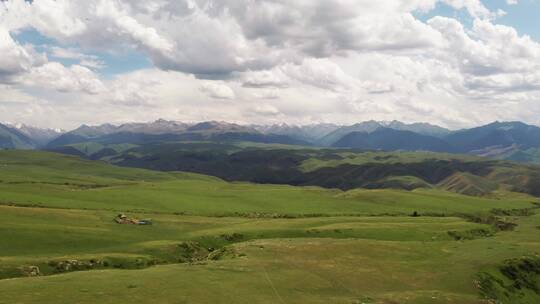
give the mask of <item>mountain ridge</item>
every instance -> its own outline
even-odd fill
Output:
[[[401,130],[397,130],[389,128],[379,128],[371,132],[353,132],[349,133],[332,145],[332,147],[343,148],[356,148],[377,150],[392,151],[400,150],[409,151],[422,151],[445,152],[453,152],[452,147],[445,141],[436,137],[421,134],[410,131]]]
[[[0,124],[0,148],[7,149],[32,149],[36,147],[34,141],[29,137],[20,131],[8,125]]]

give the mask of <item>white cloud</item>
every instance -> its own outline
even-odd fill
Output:
[[[38,66],[46,62],[46,57],[42,55],[37,54],[32,47],[33,46],[27,45],[23,46],[13,40],[9,32],[0,26],[0,54],[2,54],[0,57],[0,82],[10,82],[15,81],[15,78],[28,71],[35,66]]]
[[[280,96],[280,94],[278,90],[274,88],[275,89],[262,89],[264,90],[259,89],[252,93],[252,96],[257,99],[265,99],[269,100],[274,99],[278,99]]]
[[[159,35],[156,29],[150,26],[147,26],[141,23],[136,19],[132,17],[126,7],[123,7],[116,1],[101,0],[97,2],[95,9],[95,17],[109,21],[115,28],[117,32],[117,35],[125,36],[142,46],[151,50],[155,50],[162,53],[166,56],[173,50],[174,44],[167,39]]]
[[[275,116],[280,114],[279,110],[275,107],[271,105],[267,104],[262,104],[264,105],[257,105],[253,110],[254,113],[257,114],[264,116]]]
[[[215,82],[205,81],[200,87],[201,92],[205,93],[208,96],[212,98],[219,99],[233,99],[235,98],[235,94],[233,90],[228,86],[222,82]]]
[[[443,2],[456,9],[466,9],[472,17],[479,18],[494,18],[504,13],[500,11],[495,12],[491,12],[490,10],[486,8],[480,0],[445,0],[441,2]]]
[[[36,52],[31,45],[21,45],[14,40],[6,29],[0,27],[0,64],[0,83],[21,84],[32,86],[39,86],[65,92],[74,91],[78,91],[91,94],[95,94],[105,89],[97,75],[87,68],[80,65],[74,65],[70,67],[66,67],[59,63],[55,62],[48,62],[47,55]],[[63,58],[70,58],[77,55],[58,48],[54,50]],[[85,58],[82,54],[80,58]]]
[[[314,56],[327,56],[351,50],[357,51],[370,50],[397,50],[421,48],[430,46],[437,41],[437,34],[424,24],[413,17],[409,12],[423,4],[410,4],[408,11],[403,11],[399,1],[340,0],[338,4],[336,1],[259,1],[255,2],[239,1],[223,1],[221,5],[223,9],[227,8],[238,23],[246,37],[251,40],[262,39],[269,46],[273,48],[291,48],[298,52]]]
[[[0,81],[39,91],[40,110],[54,106],[42,100],[77,100],[77,106],[60,101],[58,106],[67,112],[81,110],[88,112],[69,118],[92,122],[148,120],[149,116],[183,120],[275,121],[281,119],[301,124],[320,121],[350,123],[366,119],[399,119],[407,121],[429,121],[453,127],[458,127],[499,119],[527,119],[532,122],[540,121],[528,112],[540,108],[534,104],[540,99],[540,45],[530,37],[521,35],[512,27],[497,24],[496,20],[503,12],[490,10],[479,0],[220,0],[158,0],[138,1],[116,0],[66,1],[41,0],[37,1],[9,0],[0,2],[0,76]],[[104,63],[96,54],[100,52],[114,53],[126,49],[134,50],[149,57],[155,68],[119,75],[108,80],[98,75]],[[31,27],[59,43],[46,49],[47,55],[37,53],[31,45],[22,45],[13,40],[13,33]],[[468,13],[473,21],[470,27],[453,18],[437,17],[425,22],[415,18],[415,12],[432,10],[439,2]],[[53,61],[59,59],[75,60],[76,64],[68,67]]]
[[[60,39],[73,36],[81,33],[87,30],[87,26],[85,22],[77,16],[78,7],[76,2],[65,0],[42,0],[29,2],[22,0],[9,0],[0,2],[0,9],[1,23],[10,30],[15,30],[31,26],[49,37],[54,37]]]
[[[105,62],[95,55],[84,54],[81,50],[73,48],[66,48],[55,46],[49,47],[49,55],[54,58],[68,59],[77,60],[79,65],[87,67],[93,69],[101,69],[105,67]]]
[[[143,5],[127,1],[111,1],[99,0],[82,2],[42,0],[28,4],[21,0],[7,0],[11,15],[17,15],[27,22],[11,23],[12,28],[30,26],[47,36],[61,41],[99,49],[133,46],[147,53],[157,67],[197,74],[201,77],[213,77],[238,71],[267,69],[285,62],[299,62],[306,56],[326,56],[353,51],[379,50],[396,51],[429,47],[438,44],[438,33],[412,16],[410,11],[430,5],[435,1],[400,1],[387,0],[374,2],[366,0],[276,1],[227,0],[223,1],[193,0],[173,1],[150,1]]]
[[[50,62],[39,67],[32,69],[29,73],[23,80],[23,84],[49,88],[57,90],[61,92],[69,92],[78,91],[90,94],[96,94],[102,92],[106,89],[103,84],[92,71],[85,67],[77,65],[66,67],[59,63],[54,62]]]
[[[471,95],[489,95],[485,97],[491,97],[499,91],[510,91],[539,90],[540,45],[526,36],[519,36],[515,29],[501,25],[496,25],[486,20],[475,20],[472,29],[468,32],[457,20],[440,17],[432,18],[428,23],[442,33],[447,42],[446,47],[441,49],[439,53],[439,59],[448,63],[462,73],[465,89]]]
[[[50,55],[57,58],[72,59],[81,59],[86,58],[84,54],[80,53],[80,51],[72,48],[64,48],[56,46],[52,46],[54,47],[50,47]]]
[[[283,65],[279,69],[289,77],[301,83],[332,91],[344,91],[348,90],[356,85],[357,80],[344,72],[339,66],[328,59],[311,59],[305,59],[300,65],[288,64]]]
[[[287,88],[289,85],[289,79],[281,70],[277,69],[272,70],[254,71],[248,71],[238,76],[243,78],[243,86],[251,88]]]

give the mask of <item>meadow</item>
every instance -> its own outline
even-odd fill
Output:
[[[534,266],[540,252],[540,216],[537,211],[539,198],[506,191],[497,191],[485,197],[467,196],[435,189],[399,190],[342,190],[320,188],[226,182],[214,177],[182,172],[160,172],[120,167],[53,153],[30,151],[0,151],[0,303],[114,303],[121,301],[164,303],[497,303],[536,303],[540,301],[539,269]],[[153,226],[120,225],[112,221],[121,212],[131,217],[151,219]],[[520,259],[532,265],[524,270]]]

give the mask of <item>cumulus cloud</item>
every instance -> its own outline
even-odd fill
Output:
[[[297,65],[293,64],[287,64],[280,67],[281,71],[293,79],[301,83],[332,91],[342,91],[347,90],[355,86],[357,80],[345,73],[338,65],[327,59],[320,59],[310,58]]]
[[[55,62],[50,62],[39,67],[32,69],[27,76],[23,79],[23,83],[27,85],[32,85],[50,88],[63,92],[81,91],[90,94],[96,94],[106,90],[103,84],[92,71],[85,67],[77,65],[66,67],[59,63]]]
[[[82,33],[87,30],[87,24],[77,15],[78,7],[77,2],[62,0],[42,0],[36,1],[10,0],[0,2],[0,16],[2,17],[0,23],[10,30],[14,30],[28,27],[32,27],[49,37],[54,37],[60,39],[74,36]]]
[[[42,55],[37,54],[31,45],[21,45],[13,40],[9,32],[0,26],[0,54],[2,54],[0,57],[0,82],[10,82],[15,81],[15,78],[26,72],[28,72],[32,67],[41,65],[46,62],[46,57]]]
[[[33,86],[40,86],[55,89],[61,91],[79,91],[94,94],[105,89],[98,77],[92,71],[85,67],[78,65],[74,65],[68,68],[57,62],[48,62],[47,55],[36,52],[31,45],[21,45],[12,39],[8,31],[0,27],[0,61],[0,83],[17,84],[21,84]]]
[[[468,32],[457,20],[441,17],[436,17],[427,22],[432,26],[440,31],[446,39],[446,47],[441,49],[441,60],[450,64],[461,72],[464,80],[464,85],[469,89],[471,94],[496,93],[493,91],[509,91],[538,90],[538,86],[540,62],[540,44],[534,41],[529,36],[521,36],[511,27],[500,25],[496,25],[486,20],[475,20],[472,29]]]
[[[32,27],[47,36],[63,42],[70,42],[94,48],[132,46],[147,53],[155,65],[163,69],[192,73],[204,78],[220,77],[238,71],[267,69],[285,62],[299,62],[306,56],[324,57],[350,51],[369,51],[378,50],[395,51],[428,47],[436,45],[439,39],[438,32],[413,17],[411,11],[426,6],[425,2],[434,3],[434,1],[407,1],[406,9],[401,1],[388,0],[375,2],[366,0],[312,1],[252,1],[248,0],[222,1],[195,0],[167,1],[150,1],[143,5],[121,0],[111,1],[98,0],[81,2],[44,0],[27,3],[22,0],[8,0],[4,6],[9,7],[10,15],[17,15],[27,22],[10,22],[12,28]]]
[[[115,1],[110,1],[102,0],[97,2],[95,9],[95,16],[99,20],[109,21],[117,31],[117,35],[128,37],[131,40],[141,46],[153,51],[158,51],[166,56],[173,50],[174,46],[172,42],[158,34],[157,30],[155,28],[143,24],[133,17],[130,14],[126,7],[122,7],[120,3]]]
[[[77,91],[94,94],[105,89],[97,75],[87,68],[80,65],[75,65],[68,67],[56,62],[49,62],[46,54],[37,52],[31,44],[22,45],[15,41],[6,27],[0,25],[0,64],[0,83],[19,84],[33,86],[40,86],[66,92],[71,91]],[[89,60],[97,58],[80,55],[65,49],[55,48],[52,52],[57,56],[63,58],[75,58]]]
[[[436,42],[438,34],[414,17],[409,13],[419,5],[409,4],[409,11],[402,11],[398,1],[341,0],[337,2],[332,1],[224,1],[219,5],[230,10],[231,14],[240,25],[246,37],[252,40],[262,39],[269,46],[273,48],[280,47],[292,48],[299,52],[318,57],[331,55],[351,50],[384,50],[411,49],[429,46]]]
[[[235,98],[235,94],[233,90],[228,86],[223,83],[219,82],[210,82],[208,81],[203,83],[200,87],[200,91],[204,93],[208,96],[212,98],[219,99],[233,99]]]

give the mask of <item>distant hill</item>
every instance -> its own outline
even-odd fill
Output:
[[[521,150],[517,149],[513,149],[509,151],[505,154],[499,155],[499,158],[513,161],[522,162],[533,163],[540,164],[540,148],[530,148],[528,149]]]
[[[467,153],[491,149],[498,149],[506,147],[516,146],[522,149],[528,149],[534,147],[540,147],[540,127],[528,125],[521,122],[495,122],[487,125],[475,128],[458,131],[448,135],[444,139],[458,151],[463,153]]]
[[[380,122],[384,127],[396,130],[409,131],[424,135],[439,137],[443,137],[451,133],[451,131],[445,128],[427,123],[416,123],[408,124],[395,120],[390,122]]]
[[[346,135],[333,144],[333,147],[340,147],[361,149],[370,150],[397,151],[395,150],[416,151],[452,152],[453,148],[447,142],[442,139],[433,136],[423,135],[409,131],[403,131],[386,128],[379,128],[371,132],[352,132]]]
[[[336,149],[319,149],[307,148],[301,149],[245,147],[234,143],[187,142],[185,143],[157,143],[133,147],[115,151],[110,146],[86,157],[92,159],[102,159],[121,166],[133,167],[164,171],[185,171],[215,176],[228,181],[245,181],[270,184],[287,184],[297,186],[316,186],[346,190],[358,188],[378,189],[387,188],[410,190],[421,188],[436,188],[467,195],[478,196],[488,195],[497,190],[521,192],[540,196],[540,167],[522,165],[508,162],[455,154],[427,152],[364,152],[356,150]],[[77,151],[70,150],[63,153],[78,155]]]
[[[90,126],[82,124],[79,128],[66,133],[63,135],[75,135],[77,136],[89,138],[101,136],[113,133],[117,131],[118,127],[115,126],[111,124],[105,124],[97,126]]]
[[[522,162],[531,162],[540,163],[540,127],[530,125],[520,122],[495,122],[484,126],[451,132],[445,129],[427,124],[414,124],[408,125],[398,122],[387,123],[385,128],[380,122],[371,121],[347,127],[343,127],[331,133],[321,140],[324,145],[334,141],[330,146],[345,148],[370,149],[390,151],[404,150],[409,151],[416,151],[423,150],[430,151],[469,154],[492,158],[512,160]]]
[[[444,128],[426,123],[418,123],[408,124],[397,121],[386,122],[374,121],[373,120],[351,125],[353,126],[344,126],[339,128],[328,134],[319,140],[318,143],[323,146],[332,146],[345,136],[353,132],[372,133],[379,129],[390,129],[400,131],[408,131],[423,135],[438,137],[442,137],[450,133],[450,131]]]

